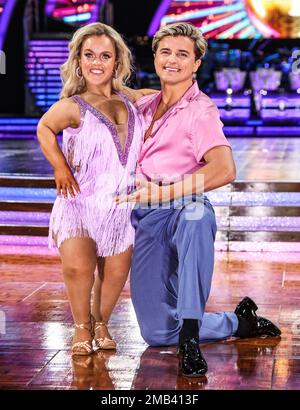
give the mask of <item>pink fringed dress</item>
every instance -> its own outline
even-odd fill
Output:
[[[95,240],[97,251],[97,256],[102,257],[123,253],[134,241],[134,231],[130,221],[130,217],[134,204],[130,203],[116,205],[113,201],[117,194],[128,194],[133,191],[135,182],[134,175],[142,143],[142,133],[141,124],[138,112],[124,94],[119,93],[127,108],[128,114],[128,120],[126,142],[123,150],[120,142],[116,126],[102,113],[84,100],[78,95],[71,97],[80,105],[81,117],[80,126],[76,129],[68,128],[63,131],[63,152],[82,192],[73,198],[56,197],[50,218],[49,235],[49,244],[51,248],[55,242],[58,248],[67,239],[78,237],[87,237]]]

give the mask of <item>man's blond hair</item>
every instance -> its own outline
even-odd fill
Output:
[[[179,22],[181,23],[176,23],[164,26],[159,29],[154,36],[152,43],[152,49],[155,55],[158,48],[159,43],[164,37],[169,36],[177,37],[178,36],[184,36],[189,38],[194,41],[194,48],[196,59],[202,59],[206,53],[207,47],[207,42],[202,32],[197,28],[193,25],[189,23]]]

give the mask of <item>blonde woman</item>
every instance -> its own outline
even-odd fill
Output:
[[[37,134],[43,153],[53,167],[58,196],[54,204],[50,220],[49,241],[58,247],[62,262],[64,279],[75,326],[72,350],[72,355],[87,355],[93,352],[92,342],[94,337],[96,346],[101,349],[114,349],[116,345],[107,328],[107,323],[125,283],[129,272],[134,232],[130,222],[132,206],[128,203],[123,206],[117,206],[114,202],[114,197],[120,193],[130,194],[134,187],[133,177],[142,142],[141,126],[137,111],[129,100],[121,91],[130,74],[131,64],[131,54],[120,35],[112,28],[101,23],[93,23],[77,30],[70,43],[68,60],[61,68],[61,73],[64,84],[60,100],[45,113],[38,125]],[[96,265],[98,269],[100,279],[92,315],[91,310],[91,295]],[[63,142],[61,151],[56,135],[63,130]]]

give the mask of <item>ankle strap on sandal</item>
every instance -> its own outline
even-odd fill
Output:
[[[74,323],[75,328],[85,329],[86,330],[90,330],[92,326],[92,323],[90,322],[87,322],[79,324]]]
[[[90,312],[89,317],[90,315],[90,320],[86,322],[78,324],[74,323],[75,328],[77,328],[89,330],[93,327],[95,323],[95,319],[93,315]]]
[[[101,327],[101,326],[105,326],[106,328],[107,324],[108,323],[102,322],[97,322],[96,320],[95,325],[95,329],[97,329]]]

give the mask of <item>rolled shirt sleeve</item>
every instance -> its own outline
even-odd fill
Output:
[[[193,119],[191,125],[191,136],[193,147],[193,151],[196,158],[199,163],[204,161],[203,157],[209,150],[215,147],[220,146],[227,146],[231,148],[230,144],[225,136],[223,132],[223,123],[221,122],[219,112],[215,104],[211,102],[204,112],[199,110],[194,114]]]

